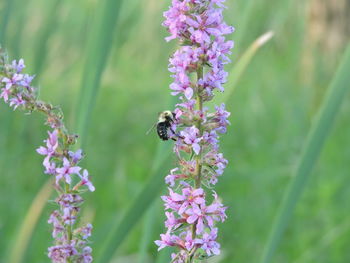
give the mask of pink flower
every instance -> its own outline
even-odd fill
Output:
[[[175,168],[171,170],[169,176],[168,174],[165,178],[165,182],[171,186],[172,188],[175,184],[175,180],[181,176],[178,174],[174,174],[175,172],[179,170],[179,168]]]
[[[61,245],[53,246],[48,248],[48,255],[51,260],[55,263],[58,263],[67,262],[67,259],[77,254],[77,250],[75,249],[74,245],[68,244],[70,245]]]
[[[15,60],[12,61],[12,68],[17,72],[15,73],[20,73],[25,67],[24,60],[22,59],[21,58],[18,62]]]
[[[80,176],[81,180],[80,184],[82,185],[86,185],[91,192],[95,191],[95,188],[92,183],[89,179],[89,175],[87,170],[86,169],[83,171],[83,175],[79,174],[78,175]]]
[[[70,151],[68,152],[70,159],[71,157],[72,162],[76,164],[77,163],[83,158],[82,150],[80,149],[75,152]]]
[[[55,240],[55,245],[48,248],[48,255],[53,263],[73,262],[92,263],[91,249],[87,244],[88,238],[91,234],[92,225],[88,224],[84,227],[75,230],[73,226],[77,219],[81,204],[84,200],[77,194],[81,192],[66,184],[71,184],[72,180],[71,176],[80,177],[81,181],[78,184],[87,186],[90,191],[94,191],[95,189],[88,177],[88,173],[85,169],[82,176],[80,173],[81,168],[75,165],[83,158],[81,149],[75,152],[69,151],[70,147],[74,141],[75,136],[68,133],[62,121],[63,117],[59,108],[38,100],[37,97],[37,89],[31,86],[34,76],[21,73],[25,67],[23,59],[17,61],[13,60],[11,64],[4,64],[2,75],[6,77],[0,77],[0,98],[3,98],[5,102],[15,109],[25,104],[23,108],[29,111],[42,111],[46,116],[46,123],[55,130],[48,132],[48,138],[44,141],[45,145],[40,147],[36,150],[39,154],[44,156],[43,166],[45,167],[45,174],[56,175],[56,182],[55,189],[58,193],[58,197],[54,201],[60,208],[51,213],[47,223],[52,224],[52,235]],[[4,52],[0,52],[0,59],[2,62],[6,61]],[[65,185],[59,183],[61,180],[65,182]]]
[[[224,69],[224,65],[230,62],[231,49],[234,45],[233,41],[226,41],[225,35],[232,33],[234,29],[223,21],[224,0],[172,0],[172,5],[164,14],[166,19],[163,24],[171,34],[166,40],[178,38],[180,46],[170,59],[168,68],[174,81],[170,85],[171,95],[178,96],[181,102],[174,108],[176,123],[176,128],[178,132],[177,140],[173,148],[178,160],[178,167],[171,170],[164,180],[170,187],[168,196],[162,196],[165,208],[167,233],[161,235],[161,240],[155,241],[161,250],[165,246],[179,247],[179,253],[172,253],[172,262],[177,263],[189,262],[189,256],[192,258],[209,257],[220,253],[220,245],[216,242],[217,232],[216,223],[226,219],[226,209],[219,200],[215,192],[213,201],[210,205],[206,205],[204,189],[217,182],[219,177],[223,172],[228,162],[219,151],[219,133],[226,133],[230,113],[226,111],[224,104],[216,107],[214,113],[210,113],[205,103],[213,99],[216,90],[223,92],[228,73]]]
[[[91,236],[92,228],[93,228],[91,224],[89,222],[86,226],[81,228],[79,232],[81,233],[82,237],[84,240],[89,239],[87,238]]]
[[[192,208],[188,209],[186,212],[189,216],[187,219],[187,223],[192,224],[194,224],[195,222],[196,228],[196,234],[201,234],[204,230],[204,219],[206,215],[205,214],[205,206],[192,205]],[[203,210],[201,209],[204,208]]]
[[[191,39],[196,42],[202,44],[207,43],[205,44],[209,44],[211,40],[209,36],[215,36],[217,37],[223,34],[219,28],[222,19],[221,10],[213,10],[211,13],[206,16],[198,15],[195,16],[195,18],[196,19],[188,18],[187,22],[191,27],[190,26],[189,31],[191,34]]]
[[[180,132],[180,135],[184,137],[184,142],[187,144],[192,146],[194,152],[198,155],[200,151],[200,147],[199,143],[201,140],[202,139],[198,137],[199,135],[199,130],[194,126],[191,127],[186,129]]]
[[[8,89],[12,88],[12,86],[18,85],[23,78],[23,75],[21,74],[15,74],[10,78],[4,77],[2,80],[2,82],[6,84],[5,88]]]
[[[0,98],[3,98],[5,102],[8,102],[10,94],[11,94],[11,86],[10,88],[6,87],[4,88],[2,88],[1,91],[2,91],[0,95]]]
[[[182,190],[182,191],[184,199],[182,204],[179,209],[178,212],[180,215],[184,213],[188,208],[189,207],[195,205],[200,205],[205,203],[204,194],[204,192],[202,188],[196,189],[189,187],[187,187]]]
[[[91,247],[88,246],[83,248],[82,259],[82,263],[90,263],[94,260],[93,259],[91,255],[92,251]]]
[[[174,95],[178,95],[179,93],[183,93],[188,100],[190,100],[192,98],[193,94],[193,89],[191,88],[189,83],[185,84],[178,84],[174,82],[170,85],[170,89],[174,90],[175,91],[170,94]]]
[[[200,245],[202,249],[206,252],[208,256],[211,256],[212,254],[217,255],[221,254],[220,253],[220,244],[216,242],[217,234],[217,228],[210,230],[210,233],[204,233],[201,239],[197,239],[196,238],[195,243]]]
[[[55,129],[52,133],[49,131],[48,130],[49,138],[46,140],[43,141],[46,142],[46,147],[44,147],[42,146],[37,149],[37,152],[42,155],[46,155],[50,157],[53,155],[54,155],[56,148],[57,150],[58,144],[58,131],[56,130]]]
[[[174,246],[178,245],[179,240],[181,243],[181,239],[178,237],[174,235],[171,235],[168,233],[164,234],[160,234],[161,240],[156,240],[155,243],[158,247],[158,251],[162,249],[167,246],[171,247]]]
[[[9,104],[11,108],[13,105],[15,111],[17,108],[18,107],[25,104],[26,102],[22,97],[22,95],[21,94],[17,94],[16,96],[10,99],[10,103]]]
[[[59,168],[56,168],[57,175],[56,176],[56,184],[58,184],[61,179],[64,178],[66,183],[71,184],[71,179],[70,175],[73,174],[78,174],[81,169],[80,167],[76,166],[71,166],[71,165],[68,159],[64,157],[63,162],[63,167]]]

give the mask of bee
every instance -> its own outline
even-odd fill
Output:
[[[171,139],[175,141],[176,141],[176,138],[175,138],[169,134],[169,130],[173,135],[177,136],[175,132],[171,127],[172,125],[175,121],[175,113],[168,110],[166,111],[164,111],[159,114],[158,122],[153,125],[151,129],[147,132],[147,134],[155,127],[156,127],[157,133],[160,139],[162,139],[164,141]]]

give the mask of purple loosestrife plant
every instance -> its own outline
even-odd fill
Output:
[[[175,111],[176,117],[174,131],[177,127],[177,140],[174,147],[178,160],[178,166],[172,170],[165,180],[169,187],[169,195],[163,196],[167,218],[165,224],[167,230],[165,234],[161,234],[161,239],[154,242],[159,246],[158,250],[168,246],[179,248],[178,252],[172,254],[172,262],[181,263],[189,263],[220,254],[220,244],[216,241],[218,232],[217,222],[222,222],[226,219],[225,208],[212,188],[222,174],[228,162],[219,151],[219,135],[225,133],[230,113],[226,111],[224,103],[215,107],[215,111],[211,112],[203,105],[214,97],[214,90],[224,91],[222,84],[226,82],[227,74],[223,66],[231,61],[228,57],[234,41],[226,41],[224,36],[231,33],[235,30],[223,21],[224,0],[172,0],[172,5],[164,14],[165,20],[163,24],[168,30],[171,35],[165,40],[179,39],[180,47],[170,59],[169,69],[175,81],[170,85],[171,94],[179,97],[181,103],[177,104]],[[211,202],[206,198],[212,194]]]
[[[94,191],[95,189],[89,178],[88,171],[80,167],[79,163],[84,156],[81,149],[74,152],[70,150],[71,146],[75,144],[77,136],[69,134],[63,122],[63,114],[59,107],[55,107],[37,99],[37,89],[31,85],[34,76],[21,73],[25,67],[23,59],[8,64],[6,55],[0,48],[0,97],[14,109],[19,108],[30,113],[36,111],[43,113],[46,117],[46,123],[49,127],[48,138],[44,141],[45,145],[38,148],[37,152],[44,157],[43,165],[45,169],[45,173],[55,178],[54,187],[58,194],[54,202],[58,205],[58,209],[52,212],[48,221],[53,227],[52,237],[54,238],[54,245],[48,248],[48,255],[52,262],[59,263],[74,262],[87,263],[92,262],[92,258],[91,254],[92,250],[88,244],[92,229],[91,223],[81,227],[76,226],[81,205],[84,201],[80,194],[87,190]]]

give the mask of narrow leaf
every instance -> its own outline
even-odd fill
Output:
[[[11,245],[11,250],[9,256],[9,262],[14,263],[19,263],[23,261],[29,242],[31,239],[32,234],[44,208],[53,190],[52,186],[53,182],[52,180],[47,180],[47,181],[40,190],[33,201],[25,217],[21,224],[16,238],[12,246]]]
[[[0,27],[0,45],[5,46],[6,42],[6,33],[8,25],[8,23],[10,19],[10,15],[13,7],[14,1],[15,0],[7,0],[6,2],[5,0],[3,11],[2,9],[1,15],[0,22],[1,20]]]
[[[151,177],[148,180],[139,194],[133,201],[125,214],[119,223],[113,226],[111,231],[105,242],[102,246],[100,252],[96,258],[96,263],[103,263],[108,262],[112,259],[113,255],[135,225],[149,208],[155,199],[159,194],[163,186],[165,189],[164,180],[164,165],[170,156],[172,144],[171,142],[167,142],[159,141],[150,172]],[[177,99],[173,96],[170,100],[169,105],[174,105]]]
[[[55,31],[57,26],[56,27],[60,7],[63,2],[60,0],[54,0],[49,9],[48,14],[45,20],[45,23],[43,23],[36,41],[34,53],[35,53],[34,67],[33,68],[36,76],[40,75],[45,64],[48,53],[47,46],[48,41],[50,37]]]
[[[294,177],[290,183],[289,187],[285,194],[280,211],[272,228],[269,239],[263,252],[261,263],[267,263],[271,262],[273,256],[279,244],[283,234],[294,211],[297,203],[305,187],[308,178],[320,154],[324,144],[334,123],[335,118],[339,110],[342,101],[350,87],[350,76],[349,72],[350,66],[350,45],[349,45],[345,54],[342,62],[329,88],[317,117],[317,120],[312,127],[309,134]]]
[[[113,229],[109,232],[112,233],[107,237],[106,241],[101,250],[102,252],[96,257],[96,261],[101,263],[110,262],[115,252],[132,229],[152,203],[159,194],[161,189],[164,184],[164,176],[162,166],[161,166],[169,156],[171,151],[171,144],[167,143],[161,142],[158,147],[157,153],[150,174],[154,175],[146,182],[144,187],[138,196],[134,200],[124,216],[123,217],[118,225],[115,225]]]
[[[144,220],[143,229],[143,233],[142,238],[140,242],[140,246],[138,256],[138,261],[139,263],[143,263],[147,261],[147,251],[149,247],[149,246],[153,244],[153,241],[151,240],[152,236],[152,232],[154,227],[156,215],[156,205],[154,201],[153,203],[149,208],[145,216]]]
[[[217,105],[220,103],[226,103],[232,95],[241,77],[245,71],[255,55],[258,50],[273,37],[274,33],[270,31],[261,36],[252,43],[249,47],[243,54],[239,60],[233,68],[229,74],[229,78],[227,82],[224,94],[219,94],[215,97],[211,103],[213,105]]]
[[[99,8],[95,22],[90,35],[86,54],[87,58],[86,60],[82,78],[82,83],[78,106],[77,125],[77,132],[82,138],[81,144],[84,144],[86,138],[85,134],[90,114],[94,106],[103,71],[104,71],[112,45],[115,28],[122,0],[106,0],[98,5]]]

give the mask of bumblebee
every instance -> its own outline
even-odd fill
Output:
[[[176,141],[176,138],[172,137],[169,133],[169,131],[174,135],[176,136],[176,134],[171,127],[172,125],[175,121],[175,113],[168,110],[169,111],[164,111],[159,114],[158,122],[147,132],[147,134],[155,127],[156,127],[157,133],[160,139],[161,139],[164,141],[171,139],[175,141]]]
[[[174,134],[176,133],[172,130],[171,126],[174,122],[175,117],[175,113],[174,113],[170,111],[164,111],[159,114],[159,117],[156,128],[157,129],[157,133],[160,139],[164,140],[164,141],[169,139],[170,138],[169,134],[169,130]],[[175,138],[171,138],[171,139],[176,140]]]

